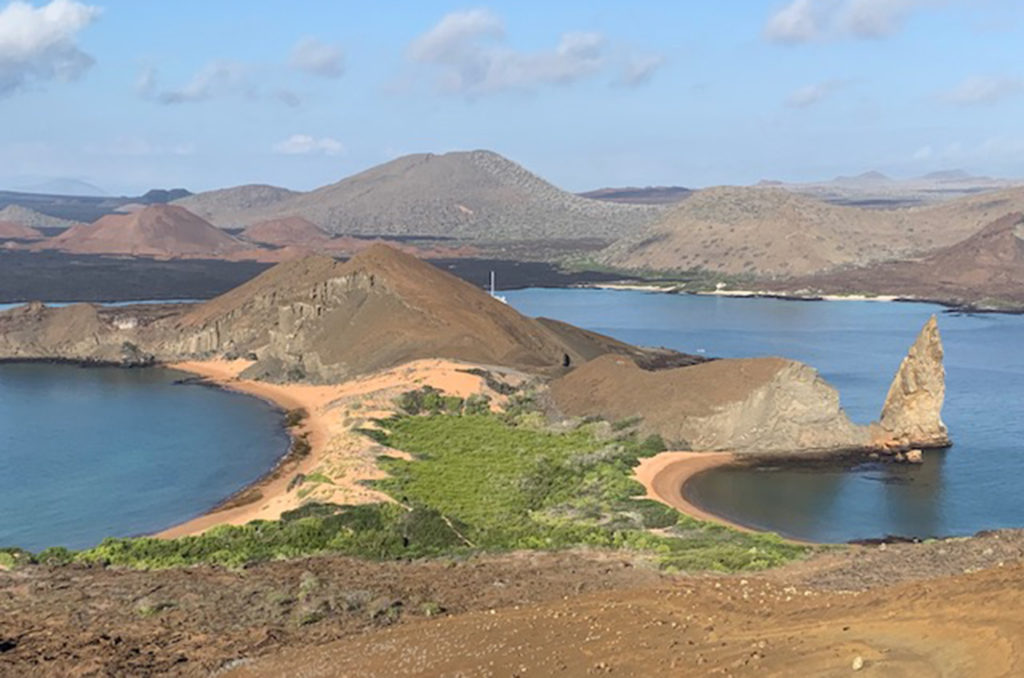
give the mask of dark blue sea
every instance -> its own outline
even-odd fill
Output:
[[[763,467],[755,469],[717,470],[702,474],[687,484],[686,495],[701,506],[743,524],[807,540],[834,542],[889,536],[926,537],[972,534],[983,529],[1024,526],[1024,317],[1015,315],[946,313],[942,307],[928,304],[845,301],[819,302],[691,296],[627,291],[568,289],[507,292],[510,303],[527,314],[554,317],[634,343],[662,346],[723,357],[779,355],[809,363],[840,391],[843,406],[854,421],[867,423],[879,415],[890,382],[902,358],[929,316],[937,313],[946,352],[947,394],[944,417],[956,445],[948,450],[927,452],[921,467],[877,463]]]

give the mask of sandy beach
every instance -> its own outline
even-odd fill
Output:
[[[736,462],[736,455],[729,452],[711,452],[669,451],[642,460],[634,471],[635,478],[645,487],[646,493],[645,497],[668,505],[695,519],[717,523],[747,532],[754,532],[750,528],[730,521],[722,517],[709,512],[687,500],[681,491],[686,481],[699,473],[713,468],[730,464]]]
[[[483,378],[465,371],[478,366],[446,360],[431,359],[416,361],[388,370],[335,385],[279,384],[243,379],[238,376],[252,363],[242,360],[187,361],[166,366],[194,374],[217,386],[261,398],[285,410],[304,409],[308,415],[300,426],[292,431],[293,436],[305,436],[310,448],[308,454],[298,459],[284,459],[264,478],[231,498],[227,505],[159,533],[158,537],[173,538],[197,534],[222,524],[241,525],[257,519],[273,520],[309,501],[355,504],[390,501],[387,496],[365,486],[365,481],[383,477],[375,458],[382,454],[402,454],[379,445],[356,430],[361,427],[372,426],[372,419],[390,416],[393,412],[393,399],[401,393],[428,385],[464,398],[475,393],[488,394],[495,403],[502,398],[489,390]],[[509,372],[506,377],[514,380],[519,376]]]

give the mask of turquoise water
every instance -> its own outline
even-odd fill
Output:
[[[865,424],[878,416],[889,384],[902,358],[929,316],[937,313],[946,351],[947,395],[944,417],[956,445],[949,450],[928,452],[922,466],[871,464],[719,470],[700,475],[686,486],[687,496],[709,509],[743,524],[803,539],[836,542],[893,535],[915,537],[962,535],[999,527],[1024,527],[1024,506],[1019,499],[1024,473],[1024,316],[944,313],[942,307],[918,303],[821,302],[703,297],[638,292],[570,289],[507,292],[510,303],[525,313],[557,318],[634,343],[662,346],[723,357],[778,355],[808,362],[840,390],[843,405],[854,420]]]
[[[0,363],[0,546],[18,546],[32,550],[58,545],[76,548],[92,546],[107,536],[130,536],[158,531],[199,515],[267,472],[288,447],[279,412],[257,399],[204,386],[174,384],[186,374],[166,369],[81,368],[65,365]]]

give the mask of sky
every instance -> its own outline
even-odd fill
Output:
[[[261,182],[307,191],[407,153],[481,149],[494,150],[569,191],[609,186],[752,184],[765,178],[804,182],[877,169],[898,178],[953,168],[994,176],[1024,176],[1024,3],[1017,0],[760,0],[502,1],[466,5],[428,0],[382,2],[245,0],[142,2],[135,0],[0,1],[0,189],[61,177],[87,181],[112,194],[133,194],[155,187],[201,190]]]

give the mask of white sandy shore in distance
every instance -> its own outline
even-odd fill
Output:
[[[475,393],[487,393],[495,403],[501,398],[488,390],[483,378],[463,371],[478,366],[452,361],[431,359],[415,361],[402,366],[335,385],[278,384],[242,379],[237,376],[252,363],[242,360],[189,361],[166,365],[171,368],[193,373],[219,386],[265,399],[284,410],[304,408],[309,415],[294,435],[306,435],[310,446],[309,455],[289,464],[281,465],[245,491],[255,499],[246,504],[213,511],[159,533],[157,537],[172,538],[201,533],[215,526],[224,524],[241,525],[256,519],[273,520],[309,501],[351,504],[390,501],[387,496],[364,486],[362,481],[383,477],[383,472],[376,466],[376,457],[382,454],[401,454],[376,444],[355,429],[372,426],[371,419],[386,417],[393,413],[393,399],[401,393],[428,385],[464,398]],[[289,486],[299,473],[308,479],[289,491]]]
[[[684,293],[699,296],[714,296],[743,298],[762,297],[801,300],[893,302],[905,298],[895,295],[833,294],[802,293],[789,291],[753,290],[730,289],[691,291],[686,290],[683,284],[670,284],[660,285],[645,283],[624,283],[586,283],[582,287],[599,289],[668,293]]]

